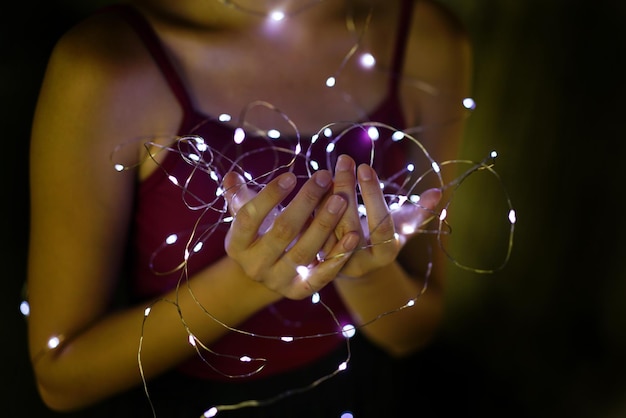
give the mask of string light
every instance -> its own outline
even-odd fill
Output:
[[[386,138],[409,146],[424,159],[420,162],[410,161],[400,172],[390,174],[380,182],[392,216],[399,214],[411,206],[415,209],[424,209],[420,204],[419,189],[426,175],[434,175],[441,191],[456,190],[470,174],[485,170],[500,180],[493,168],[493,161],[470,162],[471,167],[463,175],[450,181],[444,181],[441,167],[469,163],[465,161],[435,161],[418,139],[418,134],[428,127],[418,126],[402,130],[377,122],[366,122],[347,124],[343,122],[329,123],[312,136],[303,149],[298,128],[286,114],[267,102],[252,102],[243,109],[233,131],[232,144],[241,145],[246,141],[256,141],[257,134],[274,142],[265,143],[253,152],[244,152],[235,160],[200,136],[188,136],[173,138],[165,146],[155,140],[146,140],[146,148],[180,154],[181,159],[193,167],[193,175],[206,175],[216,186],[215,199],[193,204],[187,203],[193,194],[186,189],[191,179],[178,178],[164,170],[170,182],[183,190],[183,200],[193,210],[214,212],[220,214],[219,223],[228,224],[232,222],[224,201],[224,188],[221,182],[227,171],[236,171],[242,174],[248,186],[258,190],[271,175],[292,169],[296,161],[303,161],[309,176],[323,167],[327,169],[336,158],[334,154],[342,140],[353,137],[349,133],[362,132],[371,150],[369,164],[385,157],[376,153],[374,143]],[[236,404],[212,406],[203,413],[203,417],[214,417],[221,411],[268,405],[290,395],[312,389],[322,382],[348,369],[350,360],[349,341],[359,329],[387,316],[412,307],[426,290],[431,266],[430,263],[423,288],[404,305],[381,313],[364,325],[341,324],[316,291],[311,296],[310,303],[326,308],[333,327],[314,335],[259,335],[223,323],[195,298],[191,289],[187,289],[208,317],[228,330],[255,338],[271,339],[289,344],[301,340],[309,340],[336,335],[344,336],[348,354],[334,372],[321,377],[307,386],[287,391],[267,400],[247,400]],[[181,231],[174,231],[165,238],[163,245],[167,247],[186,240],[187,244],[180,265],[165,273],[181,271],[181,282],[186,279],[185,269],[190,258],[203,249],[203,243],[209,240],[215,225],[202,229],[199,221],[189,236],[183,236]],[[431,233],[439,243],[442,235],[449,235],[448,210],[453,197],[440,202],[439,208],[430,210],[437,224],[429,230],[408,220],[399,223],[393,239],[403,242],[409,237],[419,233]],[[247,112],[258,105],[274,112],[283,118],[293,130],[292,136],[279,129],[259,130],[248,122]],[[248,364],[261,364],[244,376],[251,376],[262,370],[266,363],[265,359],[214,352],[195,336],[179,311],[181,322],[187,330],[188,342],[209,366],[202,353],[207,352],[215,356],[226,357]],[[307,9],[322,0],[312,0],[296,10],[287,11],[279,10],[270,11],[252,10],[230,0],[217,0],[229,7],[279,23]],[[245,169],[245,158],[260,155],[262,151],[289,156],[287,163],[279,163],[267,173],[253,175]],[[370,11],[361,31],[357,32],[351,17],[347,18],[347,27],[357,35],[353,47],[346,53],[336,72],[324,80],[328,88],[336,88],[342,71],[351,58],[360,50],[362,37],[368,28],[372,15]],[[516,214],[503,187],[502,190],[509,205],[508,218],[510,225],[509,248],[502,264],[495,269],[486,269],[467,266],[452,258],[443,246],[444,253],[458,266],[478,273],[493,272],[505,265],[510,254]],[[376,67],[376,59],[371,53],[362,51],[357,62],[362,69],[370,69]],[[406,85],[418,88],[432,95],[441,94],[436,88],[419,80],[412,80]],[[142,325],[138,355],[138,361],[146,395],[149,396],[141,358],[144,330]],[[267,231],[282,209],[278,206],[266,219],[260,229],[261,235]],[[293,265],[294,274],[305,280],[311,275],[310,266]],[[148,320],[154,304],[164,302],[177,306],[177,301],[159,300],[144,309],[144,324]],[[469,97],[461,100],[461,106],[467,110],[474,110],[477,104]],[[62,342],[61,337],[51,337],[46,345],[50,349],[56,349]],[[221,123],[231,123],[234,117],[227,113],[221,113],[216,119]],[[129,165],[113,162],[115,171],[125,171],[140,164]],[[314,159],[313,147],[324,149],[325,159]],[[368,212],[361,202],[358,206],[359,216],[366,217]],[[358,252],[390,241],[378,243],[367,242]],[[288,149],[278,141],[295,137]],[[28,315],[27,301],[20,308],[24,315]],[[352,418],[352,412],[345,411],[340,418]],[[191,145],[192,149],[184,152],[181,144]],[[493,160],[498,154],[493,150],[489,156]],[[317,262],[324,263],[323,257],[318,257]],[[374,225],[369,235],[377,229]],[[159,249],[152,258],[157,258]]]
[[[498,154],[493,150],[489,155],[490,160],[472,163],[472,167],[457,179],[444,183],[442,175],[442,168],[453,164],[469,163],[465,161],[448,161],[438,162],[433,160],[417,139],[403,131],[402,139],[411,143],[424,154],[429,170],[424,173],[417,173],[418,164],[409,162],[402,171],[406,177],[399,185],[394,186],[395,193],[385,192],[391,216],[402,211],[405,205],[413,205],[418,208],[421,200],[419,194],[409,192],[416,189],[426,174],[430,172],[437,176],[442,190],[457,188],[472,173],[483,170],[495,174],[493,170],[493,160]],[[384,134],[388,138],[400,131],[380,123],[371,122],[351,125],[340,130],[340,124],[330,124],[321,128],[317,134],[312,136],[308,148],[303,150],[301,146],[294,146],[292,162],[303,158],[306,166],[319,168],[319,163],[309,159],[312,154],[310,147],[321,146],[328,156],[332,155],[340,141],[349,137],[348,132],[363,130],[372,143],[379,140]],[[301,336],[285,335],[265,335],[251,334],[225,324],[221,324],[231,331],[245,334],[257,338],[275,339],[287,343],[292,343],[296,340],[318,338],[339,333],[349,340],[363,324],[358,327],[351,324],[337,325],[337,329],[314,335]],[[209,147],[209,151],[215,165],[207,165],[205,161],[193,159],[184,159],[188,164],[204,168],[206,175],[213,181],[218,181],[225,175],[218,170],[220,151]],[[399,224],[393,239],[403,242],[410,236],[425,231],[409,219]],[[238,404],[217,406],[208,409],[203,416],[214,416],[220,411],[262,405],[275,400],[250,402],[246,401]],[[182,270],[194,253],[202,250],[202,243],[210,238],[210,234],[202,234],[203,240],[188,239],[189,246],[184,255],[184,262],[178,267]],[[436,213],[440,226],[432,232],[437,236],[447,234],[446,226],[449,200]],[[404,305],[381,314],[368,323],[372,323],[382,317],[414,306],[417,300],[426,289],[426,283],[420,293]],[[310,274],[310,267],[301,265],[293,266],[295,273],[306,281]],[[255,185],[255,177],[243,168],[231,165],[230,168],[241,172],[250,185]],[[197,349],[207,351],[209,347],[204,347],[191,331],[188,332],[189,343]],[[267,230],[282,208],[277,208],[266,220],[261,230]],[[180,235],[175,232],[166,237],[163,245],[172,245],[180,240]],[[251,363],[262,360],[243,355],[235,358],[242,363]],[[311,304],[323,304],[320,294],[316,292],[311,296]],[[386,191],[393,183],[388,179],[381,179],[380,188]],[[510,206],[508,216],[512,226],[516,220],[515,210]],[[367,212],[364,204],[358,204],[359,216],[366,216]],[[335,372],[341,372],[348,367],[349,361],[340,364]],[[226,224],[232,221],[232,216],[224,216],[221,221]],[[492,271],[464,266],[462,267],[478,272]],[[187,184],[188,180],[182,181],[169,180],[174,184]],[[275,169],[289,170],[292,163]],[[145,309],[145,318],[147,320],[151,307]],[[398,178],[399,174],[392,174],[389,178]],[[251,372],[255,373],[261,370],[262,366]],[[398,193],[405,188],[409,193]],[[378,244],[370,243],[364,249]],[[169,147],[170,152],[179,148]],[[288,394],[283,392],[277,399]],[[179,141],[189,141],[185,137]],[[325,262],[322,257],[317,262]],[[371,164],[377,156],[373,155]],[[213,201],[206,208],[212,207]],[[319,141],[324,137],[324,143]],[[378,135],[371,135],[375,131]],[[455,264],[462,265],[454,260]]]

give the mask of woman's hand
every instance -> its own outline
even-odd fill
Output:
[[[235,218],[225,240],[226,253],[238,263],[249,277],[265,285],[270,289],[291,299],[302,299],[318,291],[335,278],[360,240],[358,233],[343,229],[342,239],[335,239],[327,252],[327,261],[319,263],[318,255],[333,234],[348,205],[345,198],[336,194],[328,194],[332,186],[332,175],[327,171],[322,170],[314,174],[303,186],[284,210],[278,211],[277,207],[296,185],[296,177],[291,173],[284,173],[266,185],[258,194],[247,187],[243,178],[235,172],[228,173],[224,178],[223,184],[228,205]]]
[[[344,197],[348,201],[348,206],[335,231],[335,240],[341,240],[348,233],[359,231],[360,242],[358,248],[343,267],[341,274],[351,277],[360,277],[372,271],[387,265],[395,260],[409,235],[425,224],[433,215],[433,211],[441,197],[441,192],[437,189],[426,190],[422,195],[418,205],[405,204],[398,210],[390,212],[384,197],[377,174],[370,166],[363,164],[359,166],[355,177],[355,164],[353,159],[345,155],[341,155],[336,163],[333,193]],[[356,179],[367,214],[365,219],[360,220],[356,190]],[[324,248],[334,248],[336,241],[331,238]]]

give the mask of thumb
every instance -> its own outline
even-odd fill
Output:
[[[434,210],[441,199],[442,195],[441,189],[436,188],[432,188],[434,189],[429,189],[423,192],[420,196],[420,198],[417,204],[424,212],[427,212],[432,215],[432,211]]]
[[[236,214],[242,206],[254,197],[256,193],[249,189],[244,179],[240,174],[230,171],[224,176],[222,184],[224,191],[224,193],[228,207],[232,215]]]
[[[442,196],[441,190],[437,189],[429,189],[422,193],[419,200],[415,203],[407,202],[398,209],[393,211],[391,215],[393,219],[396,230],[401,236],[406,237],[419,233],[422,228],[437,214],[434,211]]]

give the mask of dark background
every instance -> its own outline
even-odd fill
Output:
[[[622,195],[626,136],[624,126],[626,90],[626,3],[609,0],[586,1],[578,0],[444,0],[467,25],[475,47],[474,97],[479,105],[469,120],[463,157],[479,161],[493,148],[499,152],[496,168],[518,213],[513,254],[505,269],[489,276],[453,269],[449,287],[447,319],[440,338],[426,354],[432,359],[423,374],[415,376],[441,406],[442,414],[455,408],[464,415],[626,418],[626,251],[625,204]],[[6,417],[49,417],[35,393],[27,357],[24,321],[19,312],[20,292],[24,280],[28,222],[27,165],[29,127],[39,85],[52,44],[69,26],[104,2],[68,0],[15,3],[13,13],[2,12],[0,79],[3,155],[2,278],[4,285],[0,310],[3,331],[1,371],[2,383],[0,409]],[[490,262],[490,238],[461,230],[460,235],[475,251],[475,263]],[[502,216],[493,196],[480,202],[475,222],[479,232],[493,216]]]

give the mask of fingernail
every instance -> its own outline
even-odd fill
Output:
[[[328,186],[332,180],[332,178],[329,172],[325,171],[320,171],[316,173],[315,177],[315,181],[319,186],[324,188]]]
[[[334,195],[329,198],[327,205],[327,209],[330,213],[335,214],[336,214],[342,210],[346,203],[344,199],[338,195]]]
[[[372,172],[372,168],[365,164],[363,164],[358,167],[358,171],[359,179],[366,181],[370,181],[373,177]]]
[[[343,171],[347,171],[351,169],[351,163],[349,158],[345,155],[340,155],[337,161],[336,168],[336,172]]]
[[[359,242],[360,238],[359,237],[356,233],[349,233],[346,237],[344,241],[343,246],[346,251],[350,251],[354,250],[357,246]]]
[[[281,188],[287,190],[289,189],[294,185],[296,181],[295,176],[290,173],[285,175],[284,175],[279,179],[278,184]]]

